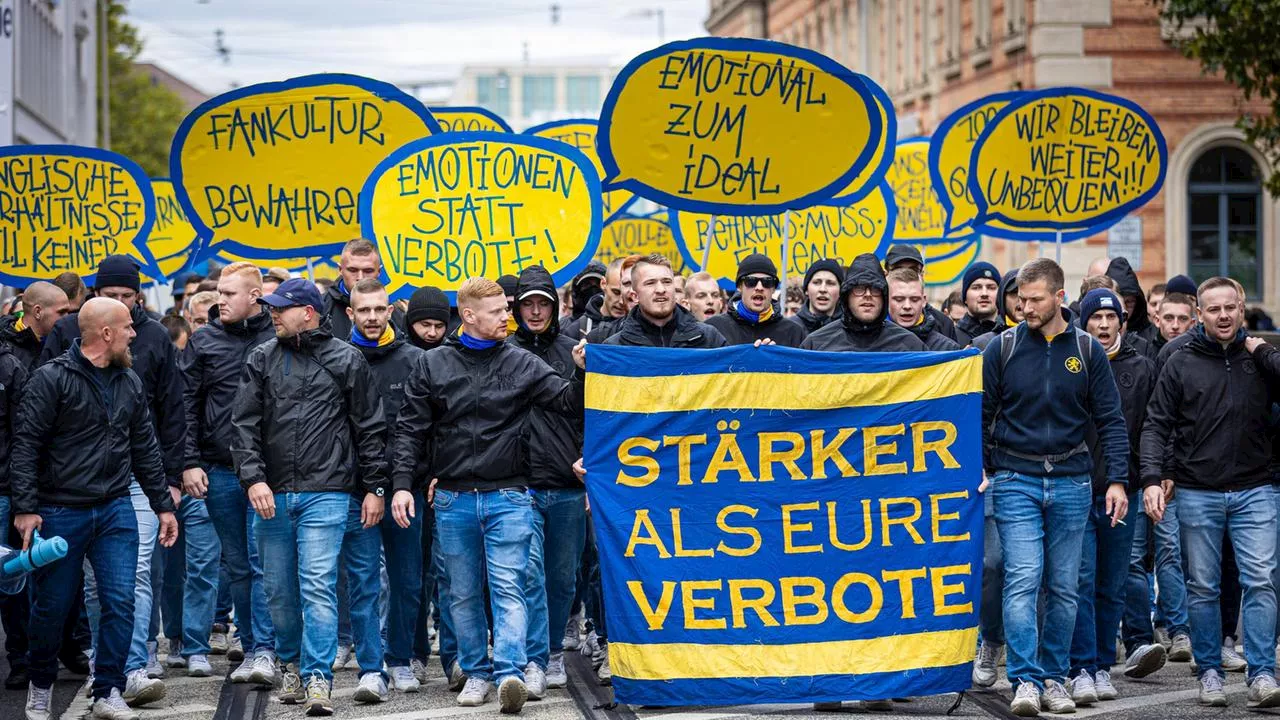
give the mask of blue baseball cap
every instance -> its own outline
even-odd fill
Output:
[[[317,287],[311,282],[304,278],[292,278],[281,283],[272,294],[259,298],[259,302],[279,309],[298,306],[311,306],[318,312],[323,311],[323,299]]]

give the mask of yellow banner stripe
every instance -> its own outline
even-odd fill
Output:
[[[723,373],[655,376],[623,376],[589,373],[586,384],[585,403],[588,409],[605,411],[647,413],[737,409],[819,410],[848,407],[865,407],[938,399],[982,391],[982,358],[978,355],[933,366],[873,373],[823,374],[759,372]]]
[[[614,674],[636,680],[704,679],[754,677],[792,677],[864,674],[953,666],[971,662],[975,655],[978,627],[968,629],[926,632],[869,639],[780,645],[728,645],[683,643],[651,644],[610,643],[610,661]]]

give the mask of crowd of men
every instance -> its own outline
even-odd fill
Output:
[[[374,245],[354,239],[341,252],[338,282],[321,285],[242,262],[178,284],[174,311],[162,317],[144,308],[138,265],[123,255],[103,259],[90,292],[74,274],[29,285],[0,324],[1,521],[14,545],[30,546],[37,532],[67,540],[67,558],[34,571],[28,591],[0,597],[10,672],[5,687],[27,690],[27,718],[47,720],[58,667],[84,675],[94,718],[125,720],[165,696],[165,674],[211,675],[211,653],[237,661],[229,680],[276,688],[279,700],[320,716],[332,714],[333,672],[356,671],[358,704],[384,702],[391,692],[420,693],[433,649],[461,706],[480,706],[496,695],[503,713],[567,684],[565,651],[591,656],[598,681],[610,683],[608,634],[582,461],[585,348],[588,343],[697,349],[749,343],[834,352],[982,351],[985,535],[980,644],[971,674],[975,687],[992,687],[1004,654],[1015,714],[1061,713],[1118,697],[1110,676],[1123,638],[1123,674],[1143,678],[1170,662],[1195,662],[1202,704],[1225,705],[1224,672],[1247,672],[1249,707],[1280,707],[1275,673],[1280,352],[1245,330],[1245,293],[1233,279],[1176,277],[1146,294],[1124,258],[1098,262],[1069,306],[1061,267],[1043,258],[1003,274],[984,261],[966,270],[953,315],[928,304],[923,257],[909,245],[843,262],[819,259],[804,272],[799,305],[788,314],[775,263],[762,254],[742,258],[731,296],[706,272],[683,277],[659,254],[590,264],[562,289],[541,265],[499,279],[468,278],[452,303],[438,288],[420,287],[406,303],[390,302]]]

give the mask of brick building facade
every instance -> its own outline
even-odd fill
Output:
[[[1220,78],[1202,73],[1198,63],[1184,58],[1167,43],[1173,29],[1163,25],[1149,0],[711,0],[706,27],[711,35],[770,38],[819,51],[878,81],[895,100],[901,137],[927,135],[954,109],[983,96],[1002,91],[1071,85],[1095,88],[1132,99],[1154,116],[1169,142],[1169,164],[1164,190],[1140,211],[1142,252],[1140,276],[1145,287],[1184,272],[1199,280],[1226,271],[1246,285],[1250,303],[1280,310],[1280,246],[1276,234],[1279,205],[1260,184],[1272,171],[1264,155],[1242,141],[1242,134],[1234,126],[1240,92]],[[1107,232],[1062,248],[1071,293],[1092,258],[1108,254]],[[987,240],[982,254],[1003,269],[1040,254],[1038,245]],[[1265,105],[1249,109],[1265,113]]]

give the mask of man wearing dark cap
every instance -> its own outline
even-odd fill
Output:
[[[856,258],[850,266],[842,285],[841,300],[843,314],[839,323],[831,323],[807,337],[801,344],[800,348],[826,351],[866,351],[891,352],[924,351],[926,346],[912,333],[886,320],[888,315],[888,285],[879,261],[872,253],[864,253]]]
[[[408,339],[409,343],[423,350],[429,350],[439,346],[443,342],[449,327],[451,315],[450,305],[447,296],[437,288],[428,286],[417,289],[411,297],[406,315],[406,322],[409,328]]]
[[[729,345],[748,344],[770,341],[774,344],[789,347],[798,347],[807,333],[797,323],[787,322],[773,299],[773,294],[779,283],[776,266],[768,256],[757,253],[745,257],[739,264],[736,280],[739,297],[730,307],[726,313],[709,318],[706,323],[720,331]]]
[[[331,715],[331,666],[337,650],[337,568],[351,494],[362,497],[361,523],[367,528],[377,525],[383,517],[387,484],[383,403],[365,358],[355,347],[334,337],[322,322],[323,299],[314,284],[298,277],[285,282],[260,300],[270,310],[276,336],[249,352],[233,408],[232,458],[255,514],[255,527],[279,660],[287,665],[279,699],[288,705],[304,701],[309,715]]]
[[[805,274],[802,287],[805,295],[805,302],[793,317],[788,320],[804,329],[805,336],[819,329],[841,316],[840,297],[840,287],[845,275],[844,267],[837,259],[826,258],[816,261],[810,265]]]
[[[904,268],[911,269],[917,272],[923,280],[926,276],[923,256],[915,246],[904,244],[896,244],[890,247],[886,255],[884,266],[886,273],[895,269]],[[944,312],[925,302],[924,312],[934,320],[936,326],[935,330],[953,341],[957,341],[957,335],[954,321]]]
[[[592,260],[585,268],[574,277],[571,287],[572,297],[572,312],[569,319],[576,320],[582,316],[592,298],[603,293],[602,285],[607,271],[606,267],[600,262]]]
[[[986,333],[994,331],[1000,326],[997,302],[999,296],[1001,276],[998,270],[989,262],[977,262],[970,266],[963,275],[961,293],[967,312],[957,325],[957,342],[965,346],[972,344],[973,339]]]
[[[1115,280],[1119,289],[1118,294],[1124,302],[1127,315],[1127,332],[1142,338],[1149,343],[1156,341],[1157,329],[1151,322],[1149,318],[1146,298],[1136,273],[1126,258],[1118,257],[1112,259],[1105,274]]]
[[[1022,322],[1023,316],[1017,293],[1018,289],[1017,281],[1018,269],[1016,268],[1006,273],[1000,283],[1000,290],[997,299],[997,324],[995,329],[973,338],[970,345],[983,351],[993,338],[1001,332]]]

